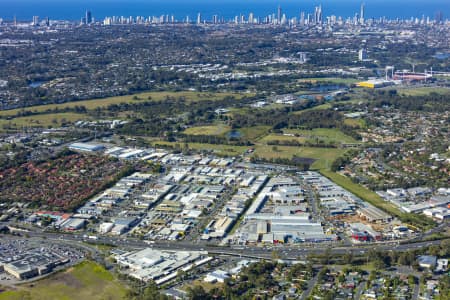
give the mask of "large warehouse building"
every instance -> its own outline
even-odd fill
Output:
[[[72,143],[69,147],[70,150],[78,151],[91,152],[96,152],[101,151],[105,149],[105,146],[96,144],[82,143]]]

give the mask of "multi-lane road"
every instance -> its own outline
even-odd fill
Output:
[[[329,251],[333,254],[344,254],[351,251],[356,255],[364,255],[371,249],[376,249],[382,251],[407,251],[440,244],[442,240],[419,242],[415,242],[402,244],[396,243],[391,243],[369,244],[357,246],[326,246],[319,244],[311,247],[307,247],[300,245],[290,246],[286,245],[262,247],[248,246],[219,246],[204,242],[186,241],[159,241],[149,242],[133,238],[123,237],[98,236],[94,239],[90,239],[83,235],[71,234],[63,234],[48,232],[34,232],[30,231],[25,234],[31,238],[38,238],[63,241],[69,243],[89,242],[95,244],[106,244],[131,249],[135,249],[151,247],[163,250],[207,251],[212,254],[238,256],[256,258],[271,258],[273,251],[277,251],[277,255],[282,259],[289,260],[300,260],[305,258],[310,254],[320,254]]]

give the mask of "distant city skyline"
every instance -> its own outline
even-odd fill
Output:
[[[240,14],[248,16],[251,12],[254,17],[263,17],[274,13],[278,20],[284,13],[288,18],[295,17],[300,18],[301,11],[315,15],[315,7],[321,7],[321,17],[334,15],[346,18],[352,17],[356,14],[361,15],[361,4],[364,3],[364,18],[379,18],[384,16],[391,19],[400,18],[400,19],[419,18],[424,15],[434,19],[437,13],[445,20],[450,14],[450,1],[432,0],[426,2],[401,0],[385,2],[386,1],[370,0],[362,1],[352,0],[336,1],[330,0],[320,1],[310,0],[306,1],[282,0],[278,1],[266,0],[257,1],[253,0],[240,1],[232,0],[215,1],[203,0],[155,0],[151,1],[135,0],[90,0],[70,0],[66,1],[46,0],[39,1],[39,6],[33,5],[37,2],[33,0],[4,0],[0,7],[0,18],[11,21],[15,15],[19,21],[33,20],[33,16],[48,17],[55,19],[76,21],[85,16],[85,11],[90,11],[95,20],[101,20],[108,16],[154,16],[166,14],[172,15],[179,21],[189,16],[190,20],[196,21],[199,12],[204,19],[211,20],[214,16],[230,20]],[[278,15],[278,7],[281,7],[282,14]]]

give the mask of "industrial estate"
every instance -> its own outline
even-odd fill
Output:
[[[450,299],[450,180],[450,23],[439,10],[434,18],[424,16],[405,19],[368,18],[365,4],[358,3],[358,12],[352,17],[324,16],[322,4],[315,7],[314,12],[291,16],[279,6],[275,13],[260,17],[252,13],[229,18],[217,15],[177,18],[171,15],[143,17],[101,16],[86,11],[79,22],[33,17],[32,21],[15,18],[0,20],[0,300],[7,299],[384,299]]]

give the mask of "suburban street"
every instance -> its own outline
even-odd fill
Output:
[[[308,285],[307,289],[303,292],[300,298],[300,300],[306,300],[307,298],[311,293],[318,280],[318,276],[320,271],[320,269],[319,269],[313,279],[308,281]]]

